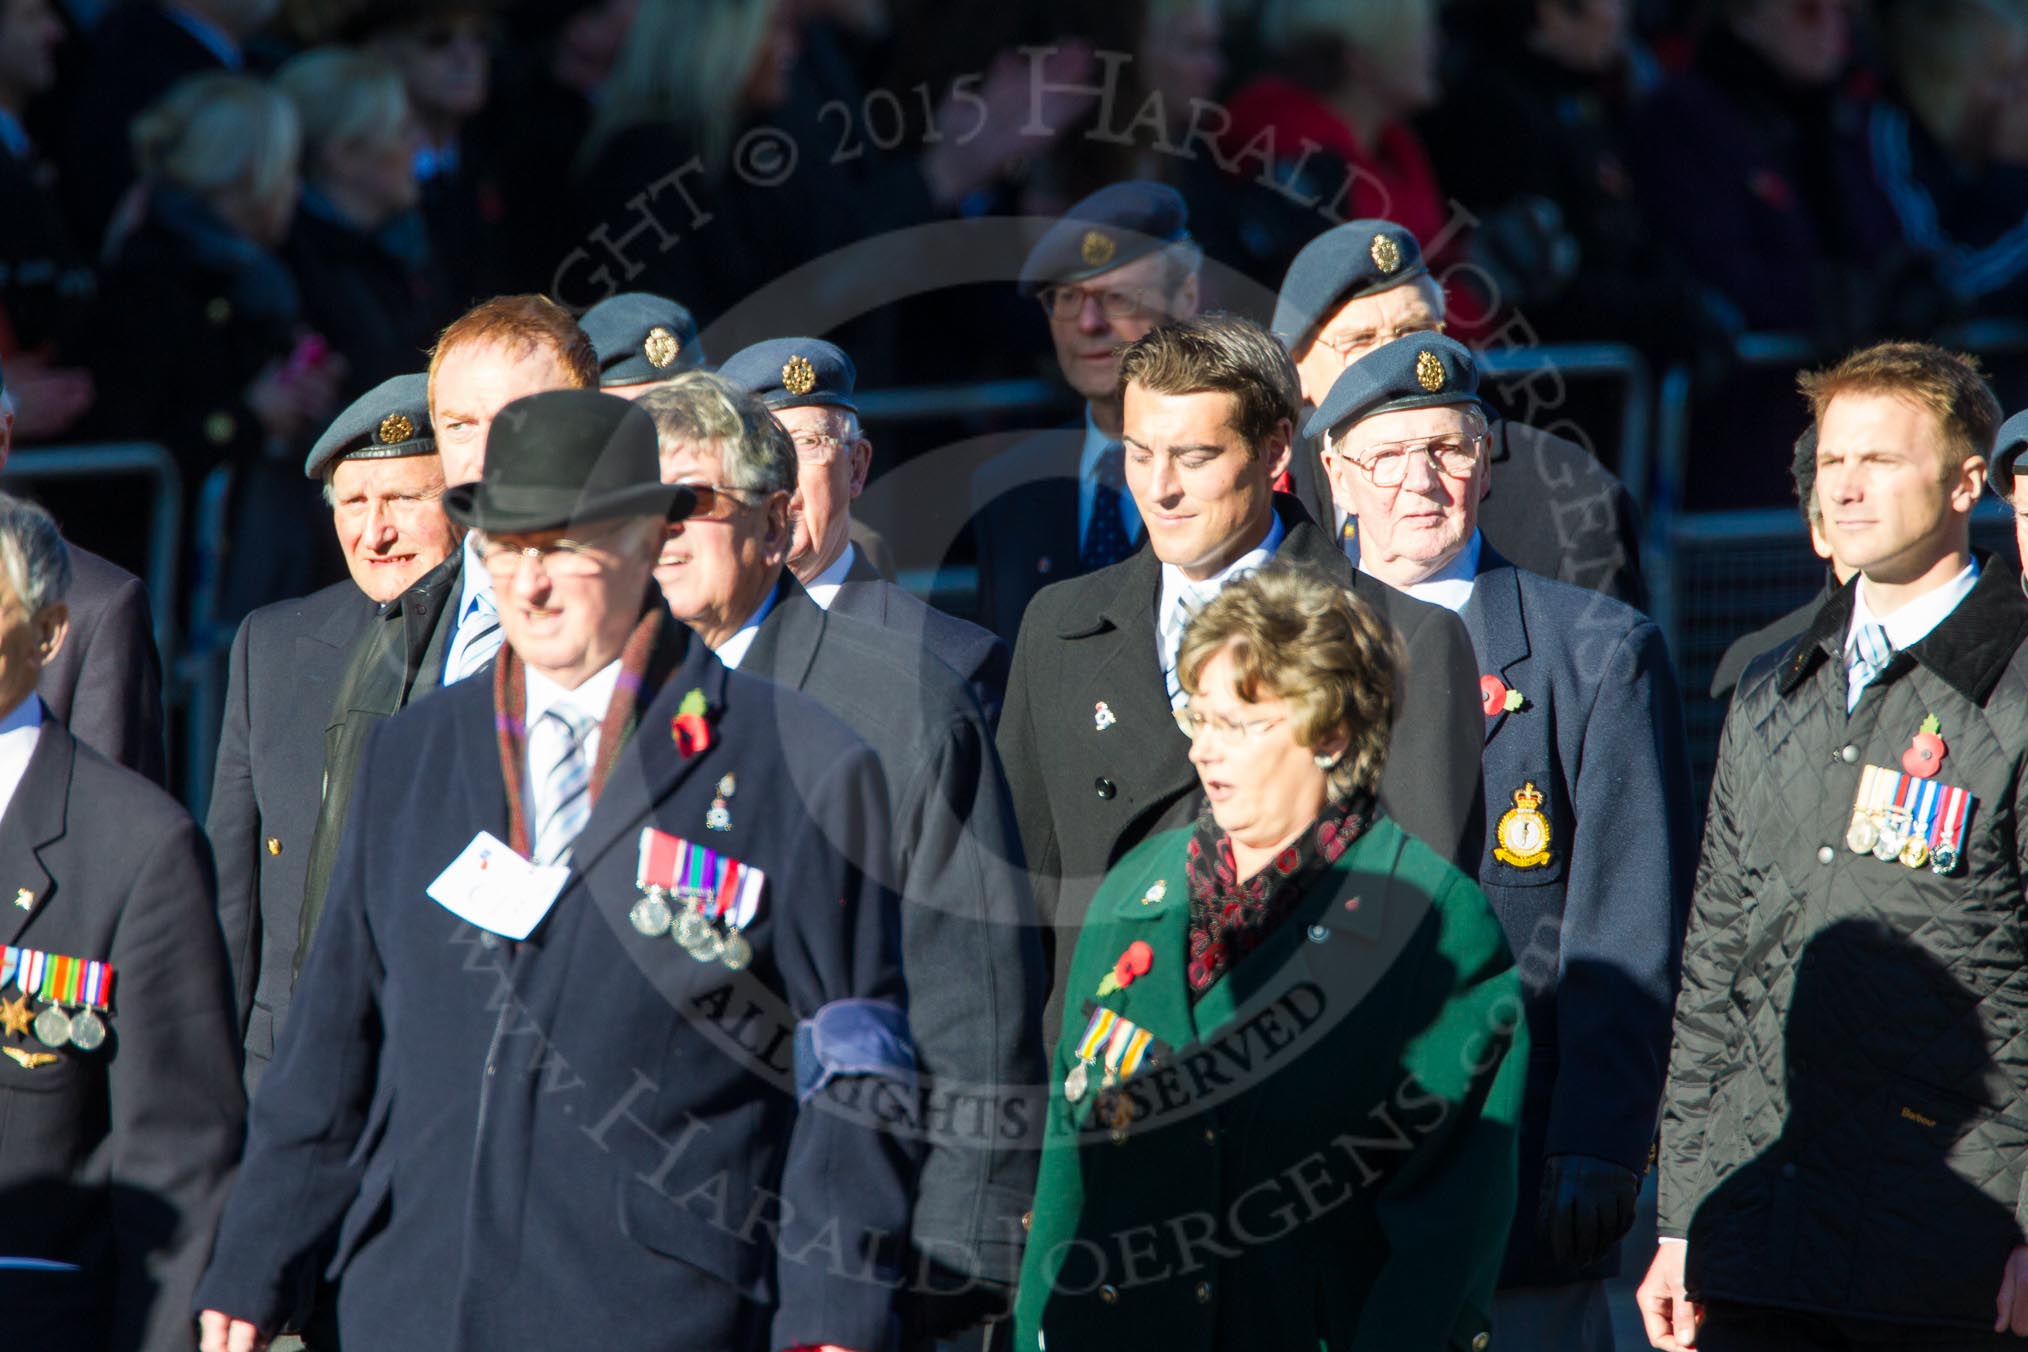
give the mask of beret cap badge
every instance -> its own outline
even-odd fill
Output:
[[[391,445],[408,440],[414,436],[415,428],[410,418],[400,413],[392,413],[382,419],[377,428],[377,438],[382,445]]]
[[[810,361],[803,356],[797,355],[790,358],[782,367],[781,380],[783,389],[791,395],[800,397],[811,392],[816,386],[816,372]]]
[[[1418,354],[1415,365],[1416,377],[1423,389],[1431,393],[1441,392],[1445,388],[1446,375],[1442,360],[1431,350],[1424,350]]]
[[[1402,252],[1397,242],[1390,236],[1383,234],[1376,234],[1372,240],[1369,251],[1372,260],[1377,269],[1384,275],[1391,274],[1402,265]]]
[[[665,369],[676,360],[681,350],[681,343],[671,329],[658,325],[650,329],[643,343],[643,354],[650,365],[657,369]]]
[[[1098,230],[1089,230],[1084,235],[1081,242],[1080,254],[1083,261],[1090,267],[1102,267],[1113,259],[1117,251],[1115,241],[1107,234]]]

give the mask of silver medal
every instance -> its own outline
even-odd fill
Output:
[[[696,957],[711,936],[711,928],[708,921],[692,906],[686,908],[675,921],[674,936],[678,944]]]
[[[1077,1103],[1085,1096],[1089,1085],[1088,1061],[1079,1060],[1067,1075],[1064,1084],[1066,1098],[1069,1103]]]
[[[730,932],[724,940],[723,949],[719,959],[727,968],[735,972],[743,970],[750,964],[753,954],[750,942],[736,930]]]
[[[71,1020],[69,1037],[72,1045],[83,1051],[93,1051],[103,1044],[107,1031],[104,1023],[92,1009],[81,1009]]]
[[[1932,872],[1938,875],[1946,875],[1954,870],[1958,862],[1958,850],[1949,844],[1940,844],[1931,852],[1930,865]]]
[[[33,1026],[36,1038],[46,1046],[54,1048],[62,1046],[69,1042],[72,1030],[71,1018],[58,1006],[51,1004],[37,1015]]]
[[[655,938],[667,933],[673,921],[671,909],[657,890],[647,894],[630,909],[629,918],[635,929],[644,936]]]

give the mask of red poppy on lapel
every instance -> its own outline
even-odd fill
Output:
[[[1948,749],[1940,734],[1940,722],[1933,714],[1924,719],[1902,759],[1903,771],[1912,776],[1925,779],[1935,778]]]
[[[671,721],[671,733],[680,755],[686,758],[707,750],[713,739],[713,732],[707,716],[708,708],[702,689],[694,689],[685,695],[679,706],[679,711]]]

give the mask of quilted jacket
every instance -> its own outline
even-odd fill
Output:
[[[1790,653],[1743,683],[1725,723],[1686,946],[1660,1149],[1661,1234],[1687,1238],[1691,1296],[1905,1323],[1989,1328],[2004,1261],[2024,1236],[2023,1173],[2028,1160],[2028,923],[2024,923],[2022,815],[2028,795],[2028,597],[2012,564],[1984,555],[1977,586],[1932,633],[1896,656],[1846,715],[1843,643],[1853,607],[1852,584],[1831,595]],[[1860,778],[1868,764],[1900,771],[1912,737],[1932,714],[1947,746],[1936,780],[1974,795],[1962,858],[1948,875],[1853,851],[1846,840]]]

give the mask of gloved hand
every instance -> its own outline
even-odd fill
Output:
[[[1615,1163],[1579,1154],[1549,1157],[1544,1171],[1540,1203],[1541,1225],[1548,1239],[1552,1256],[1559,1266],[1586,1267],[1603,1257],[1633,1225],[1640,1182],[1639,1175]]]

